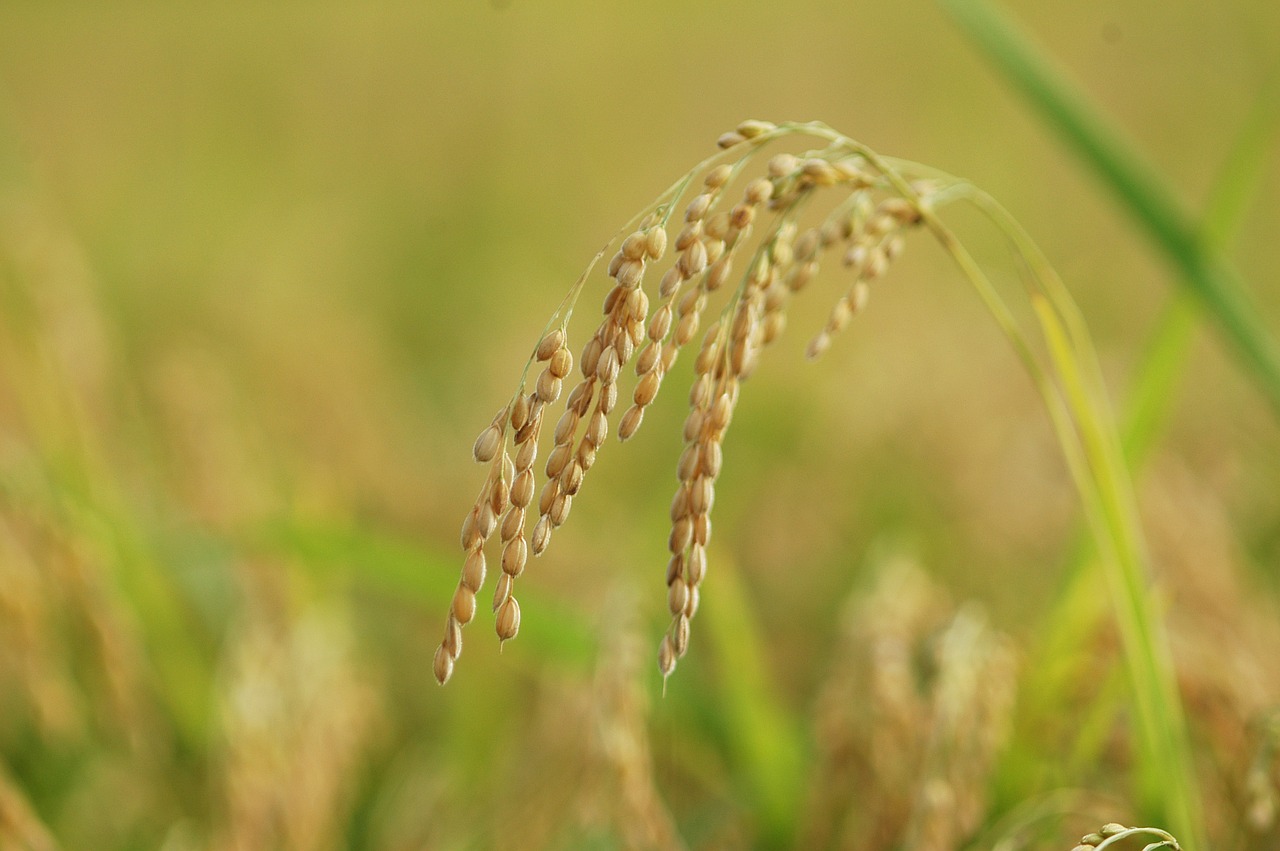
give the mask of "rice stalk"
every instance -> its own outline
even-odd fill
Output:
[[[603,303],[604,318],[581,352],[582,380],[566,402],[548,463],[531,548],[535,556],[546,550],[552,529],[563,523],[607,432],[621,371],[647,336],[627,430],[629,437],[682,348],[692,340],[731,263],[747,258],[738,282],[705,335],[697,357],[672,508],[666,581],[671,624],[659,645],[658,667],[665,680],[687,650],[706,570],[715,480],[724,462],[723,440],[741,394],[766,342],[766,323],[780,331],[798,251],[805,268],[827,235],[848,240],[845,258],[851,279],[808,353],[817,357],[865,302],[871,286],[902,250],[904,233],[924,227],[933,235],[975,289],[1020,358],[1044,402],[1105,564],[1137,716],[1141,791],[1148,811],[1167,814],[1180,833],[1200,835],[1200,807],[1162,619],[1155,604],[1132,489],[1089,334],[1066,289],[1025,231],[997,202],[970,183],[910,162],[888,158],[820,123],[783,124],[749,121],[719,139],[721,151],[696,166],[637,216],[607,268],[614,283]],[[476,440],[475,459],[490,466],[485,486],[463,525],[462,542],[467,557],[433,670],[444,684],[461,652],[461,627],[475,615],[474,596],[483,580],[483,548],[505,510],[512,513],[509,542],[521,539],[524,507],[511,504],[510,476],[528,471],[544,412],[558,400],[565,368],[554,365],[567,340],[568,319],[592,269],[589,265],[552,319],[525,367],[546,362],[530,394],[523,375],[515,395]],[[976,260],[939,215],[947,204],[969,203],[1005,236],[1021,270],[1044,350],[1037,349]],[[798,157],[771,159],[766,175],[747,181],[740,200],[723,215],[718,209],[734,179],[769,142],[792,136],[810,137],[823,145]],[[649,249],[680,208],[685,222],[674,243],[679,254],[661,280],[656,328],[645,328],[649,301],[642,284],[648,262],[662,259]],[[500,640],[510,640],[519,629],[519,608],[510,589],[526,562],[521,548],[514,572],[504,572],[494,603]],[[801,210],[821,198],[839,215],[836,226],[798,235]],[[682,196],[702,175],[701,190],[686,206]],[[508,458],[508,430],[514,433],[515,464]],[[762,224],[763,233],[749,252],[751,233]],[[578,427],[589,416],[583,438],[575,444]],[[805,283],[817,268],[808,267],[799,279]]]

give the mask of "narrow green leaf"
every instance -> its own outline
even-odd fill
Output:
[[[1201,302],[1218,324],[1275,408],[1280,414],[1280,351],[1259,318],[1236,271],[1201,238],[1201,233],[1167,185],[1137,152],[1121,131],[1101,116],[1061,70],[998,8],[982,0],[938,0],[951,17],[1016,86],[1064,141],[1095,171],[1180,275],[1179,282]]]
[[[791,838],[804,789],[804,763],[800,734],[768,685],[774,680],[767,671],[766,654],[760,642],[761,632],[733,564],[723,552],[715,552],[714,594],[710,594],[701,608],[699,622],[707,625],[713,639],[715,659],[721,673],[717,686],[723,696],[721,707],[735,748],[734,759],[741,767],[760,819],[762,847],[783,847]]]

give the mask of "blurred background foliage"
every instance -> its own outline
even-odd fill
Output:
[[[1140,821],[1128,799],[1126,700],[1107,623],[1045,652],[1047,625],[1064,588],[1077,507],[1040,403],[992,323],[937,248],[917,239],[862,321],[816,365],[803,361],[803,343],[830,306],[818,293],[795,304],[788,334],[751,381],[728,440],[704,630],[662,699],[653,658],[663,618],[666,517],[683,413],[680,391],[660,397],[636,441],[605,453],[571,521],[524,582],[522,635],[500,655],[483,613],[450,686],[435,687],[429,664],[458,567],[457,529],[483,476],[470,462],[471,441],[510,392],[545,318],[603,240],[744,118],[820,119],[880,150],[968,176],[1003,201],[1038,240],[1083,306],[1117,401],[1124,399],[1173,277],[1107,192],[1014,96],[933,4],[474,2],[6,2],[0,5],[0,848],[194,849],[743,847],[947,848],[1017,836],[1046,849],[1107,820]],[[1275,847],[1277,671],[1276,567],[1280,562],[1280,431],[1273,411],[1211,330],[1180,369],[1169,418],[1139,484],[1216,847]],[[1280,55],[1280,7],[1270,2],[1009,4],[1010,9],[1138,144],[1193,211],[1200,209]],[[1228,248],[1270,329],[1280,329],[1280,172],[1272,155]],[[973,227],[973,247],[1010,281],[996,239]],[[1015,699],[1026,662],[1064,674]]]

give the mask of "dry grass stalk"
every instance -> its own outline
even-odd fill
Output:
[[[899,560],[886,565],[872,594],[851,599],[837,662],[819,700],[816,722],[819,759],[804,837],[806,847],[834,847],[867,851],[897,848],[951,850],[970,838],[986,813],[985,791],[1008,727],[1016,675],[1010,640],[991,629],[971,606],[954,610],[940,590],[913,564]]]
[[[523,377],[514,397],[478,436],[472,449],[475,461],[490,465],[486,481],[462,528],[463,567],[433,666],[437,681],[445,683],[462,651],[462,628],[475,617],[476,599],[486,576],[485,543],[500,529],[502,571],[492,600],[500,642],[516,637],[521,615],[514,588],[530,557],[547,551],[555,530],[565,523],[612,426],[622,441],[634,436],[682,350],[697,338],[713,299],[729,291],[719,317],[703,332],[695,363],[676,494],[673,498],[666,583],[671,623],[659,647],[659,670],[667,677],[686,650],[706,571],[716,481],[723,462],[723,441],[745,380],[755,371],[762,349],[783,333],[789,301],[815,277],[823,252],[839,247],[852,275],[808,350],[816,358],[865,306],[870,286],[902,251],[904,232],[921,221],[920,205],[928,203],[930,185],[916,182],[907,193],[860,146],[818,125],[782,125],[749,120],[718,140],[722,151],[699,164],[621,231],[606,271],[612,283],[603,302],[602,319],[581,348],[577,364],[580,376],[557,413],[552,413],[573,367],[568,338],[570,316],[602,251],[575,284],[535,346],[525,370],[542,365],[530,388]],[[763,174],[749,179],[746,172],[762,148],[795,134],[823,139],[825,148],[773,155]],[[830,200],[830,214],[817,226],[801,229],[801,212],[816,198]],[[540,486],[533,467],[544,425],[556,417]],[[634,359],[635,380],[627,409],[616,415],[621,376]],[[650,266],[663,262],[669,242],[676,252],[651,295],[644,285]],[[767,216],[767,225],[757,239],[753,233]]]
[[[1180,628],[1172,644],[1181,693],[1198,726],[1207,754],[1201,773],[1214,835],[1225,835],[1242,827],[1239,846],[1244,849],[1270,849],[1280,844],[1280,821],[1277,817],[1280,784],[1280,671],[1274,663],[1275,648],[1280,645],[1280,616],[1265,595],[1258,593],[1239,558],[1238,543],[1223,505],[1212,494],[1213,489],[1173,459],[1162,459],[1150,476],[1144,495],[1155,560],[1165,572],[1167,588],[1176,589],[1171,606]]]
[[[296,851],[325,851],[339,847],[343,820],[351,805],[351,791],[379,718],[375,687],[357,667],[350,626],[340,612],[311,610],[298,614],[265,611],[265,605],[253,611],[228,652],[220,696],[220,719],[224,742],[223,792],[227,811],[223,837],[213,846],[228,851],[282,847]]]
[[[594,682],[592,752],[601,781],[591,786],[612,831],[620,836],[622,847],[636,851],[643,849],[676,849],[684,847],[672,817],[657,790],[647,721],[649,713],[647,692],[638,680],[646,654],[630,617],[609,622]],[[605,607],[608,611],[633,612],[637,609],[630,594],[620,594]]]

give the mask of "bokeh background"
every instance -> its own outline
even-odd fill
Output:
[[[663,625],[666,524],[684,403],[679,388],[660,397],[636,440],[604,451],[571,520],[522,581],[523,634],[501,652],[482,612],[452,682],[437,688],[430,665],[460,561],[456,531],[482,481],[470,444],[511,392],[544,322],[598,246],[744,118],[820,119],[882,151],[968,176],[1002,200],[1043,246],[1089,319],[1119,408],[1174,278],[1107,194],[930,4],[486,2],[4,2],[0,7],[0,849],[326,849],[712,847],[947,847],[1004,836],[1027,805],[1065,815],[1033,847],[1063,847],[1102,821],[1136,819],[1128,803],[1125,698],[1109,627],[1054,653],[1084,666],[1044,704],[1016,697],[1065,587],[1078,509],[1039,399],[980,303],[927,238],[916,238],[865,316],[815,365],[802,352],[838,290],[814,288],[747,388],[726,447],[711,574],[690,654],[662,692],[653,657]],[[1220,847],[1268,847],[1266,709],[1280,703],[1275,598],[1280,551],[1280,427],[1253,384],[1207,324],[1186,364],[1140,490]],[[1280,6],[1270,2],[1082,2],[1007,5],[1198,211],[1280,53]],[[1229,248],[1271,330],[1280,332],[1280,172],[1274,157]],[[999,280],[1016,279],[992,235],[959,221]]]

